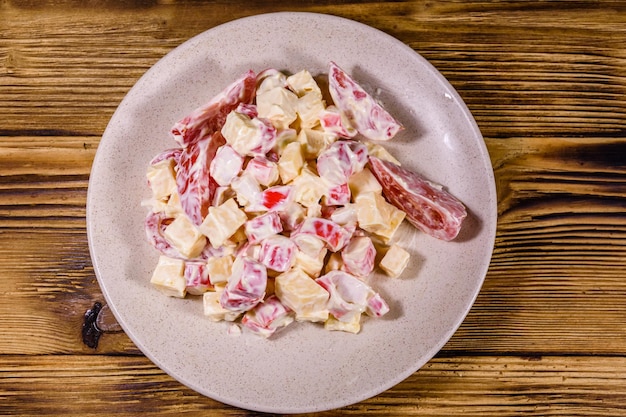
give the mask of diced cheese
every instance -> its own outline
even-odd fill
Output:
[[[220,298],[222,291],[218,292],[207,292],[203,294],[203,302],[204,314],[209,320],[217,322],[220,321],[233,321],[237,319],[240,315],[240,313],[223,308],[220,303]]]
[[[163,234],[167,241],[183,256],[187,258],[193,258],[199,255],[206,245],[206,239],[198,229],[185,215],[180,215],[170,224],[165,229]]]
[[[342,331],[357,334],[360,330],[360,324],[361,316],[359,315],[352,316],[350,321],[346,322],[340,321],[331,316],[330,315],[324,326],[326,330],[337,331]]]
[[[286,145],[278,162],[279,175],[283,183],[286,184],[299,175],[304,163],[304,159],[300,143],[296,142],[292,142]]]
[[[221,205],[209,207],[209,212],[199,228],[200,232],[208,237],[209,241],[214,248],[218,248],[224,244],[248,219],[244,211],[240,209],[234,199],[230,199]]]
[[[185,212],[183,211],[180,201],[180,197],[177,190],[174,190],[170,196],[168,200],[167,204],[164,208],[164,212],[167,217],[171,217],[174,218]]]
[[[327,249],[323,248],[317,255],[301,251],[296,254],[296,259],[295,266],[299,268],[311,277],[317,277],[321,274],[324,264],[325,257],[327,253]]]
[[[405,212],[396,208],[396,207],[388,203],[388,227],[386,228],[380,229],[373,233],[373,234],[381,239],[385,243],[389,243],[392,239],[395,233],[398,229],[406,216]]]
[[[408,252],[396,244],[393,244],[387,251],[381,260],[379,264],[380,268],[388,275],[392,277],[398,277],[404,270],[408,264],[410,256],[409,252]]]
[[[386,148],[377,143],[366,141],[365,144],[368,150],[368,154],[382,160],[388,161],[400,166],[400,162],[388,152]]]
[[[293,184],[295,188],[294,200],[307,208],[318,204],[321,199],[326,193],[328,188],[328,184],[312,170],[308,164],[302,167],[302,169],[299,175],[293,179]]]
[[[405,213],[386,201],[382,195],[374,192],[362,192],[356,199],[357,220],[361,228],[377,236],[386,243],[390,242],[406,215]]]
[[[300,128],[313,128],[319,124],[319,115],[325,108],[325,103],[323,102],[321,94],[314,92],[308,92],[298,99],[296,107],[296,111],[300,119]]]
[[[295,243],[299,250],[313,257],[318,257],[320,253],[325,247],[324,241],[317,237],[311,234],[299,233],[291,236],[291,240]]]
[[[359,194],[367,192],[372,192],[380,194],[382,193],[382,187],[376,178],[367,167],[362,170],[354,174],[349,178],[348,183],[352,195],[353,201],[357,198]]]
[[[260,185],[253,176],[248,173],[244,173],[231,182],[231,188],[236,194],[236,199],[240,206],[246,206],[255,205],[259,201],[262,191]]]
[[[152,190],[153,196],[156,200],[160,200],[165,199],[171,195],[177,188],[174,168],[175,162],[173,159],[166,159],[148,167],[147,174],[147,179]]]
[[[281,129],[277,131],[276,147],[275,148],[280,155],[286,146],[290,143],[297,141],[298,135],[298,130],[290,128],[284,128],[286,129]]]
[[[258,75],[258,79],[261,80],[257,88],[256,93],[258,95],[278,87],[284,88],[283,87],[287,86],[287,76],[283,73],[277,70],[272,69],[264,71]]]
[[[383,230],[389,228],[387,203],[382,195],[377,193],[370,192],[360,194],[355,200],[357,215],[357,219],[360,227],[369,232],[375,232],[379,230]]]
[[[337,139],[336,136],[332,135],[316,129],[302,128],[298,134],[297,140],[302,146],[304,157],[308,160],[316,158],[333,143]]]
[[[306,215],[306,210],[303,206],[293,200],[286,208],[279,213],[285,231],[292,231],[305,219]]]
[[[286,78],[286,83],[300,98],[306,94],[311,93],[315,93],[321,97],[322,93],[317,83],[311,74],[308,70],[302,70]]]
[[[356,223],[358,219],[357,216],[356,204],[350,203],[338,208],[331,213],[330,219],[334,222],[340,225],[344,226],[348,224]]]
[[[298,98],[296,94],[282,87],[275,87],[256,95],[256,100],[258,113],[259,117],[269,119],[275,127],[281,129],[287,127],[297,119],[296,109]]]
[[[329,293],[299,268],[295,268],[279,275],[275,279],[275,291],[276,295],[284,305],[288,307],[296,313],[296,320],[305,321],[325,321],[328,317],[327,302],[329,297]]]
[[[184,277],[184,262],[183,260],[171,258],[161,255],[151,278],[151,284],[167,295],[179,298],[184,298],[186,294],[186,281]]]
[[[307,207],[306,214],[306,216],[310,218],[321,217],[322,208],[321,204],[314,204],[309,207]]]
[[[221,130],[221,132],[226,141],[235,151],[241,155],[245,155],[252,149],[256,148],[259,144],[259,127],[247,115],[233,111],[228,114],[225,122]]]
[[[231,255],[226,255],[219,257],[210,257],[207,261],[207,267],[209,274],[210,279],[212,284],[223,283],[227,282],[228,279],[232,272],[232,266],[235,258]]]

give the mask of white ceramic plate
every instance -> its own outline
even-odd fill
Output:
[[[355,403],[383,392],[415,372],[441,349],[464,319],[480,289],[491,258],[496,227],[496,196],[492,167],[482,136],[464,103],[442,75],[412,49],[388,35],[360,23],[328,15],[301,13],[275,13],[241,19],[213,28],[180,45],[151,68],[129,92],[113,116],[101,140],[92,169],[87,202],[88,235],[93,265],[106,300],[129,337],[154,363],[182,383],[211,398],[246,409],[284,413],[310,412],[331,409]],[[249,68],[258,71],[270,67],[294,72],[303,69],[323,74],[332,59],[368,88],[375,88],[385,107],[403,123],[406,129],[387,145],[405,166],[443,184],[466,204],[470,214],[459,237],[453,242],[442,242],[403,226],[399,237],[413,255],[410,265],[401,277],[394,280],[377,274],[370,281],[389,303],[392,310],[382,319],[365,318],[360,335],[326,331],[319,325],[299,322],[268,340],[249,334],[227,336],[225,324],[209,322],[203,317],[201,299],[169,299],[150,286],[149,280],[158,256],[145,240],[143,225],[146,210],[139,203],[150,195],[144,178],[148,162],[157,152],[175,145],[168,133],[172,124],[209,99]]]

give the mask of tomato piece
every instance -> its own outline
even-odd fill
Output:
[[[172,159],[175,161],[175,164],[178,164],[182,150],[183,149],[177,148],[168,149],[158,154],[150,161],[150,165],[154,166],[158,163],[165,160]]]
[[[434,237],[447,241],[454,239],[459,233],[463,221],[467,215],[466,209],[462,202],[452,195],[418,174],[405,169],[397,165],[370,155],[369,159],[371,171],[382,186],[384,196],[395,206],[406,213],[406,219],[417,228]]]
[[[190,220],[197,226],[201,224],[204,218],[208,213],[208,209],[212,201],[213,196],[218,185],[210,175],[210,166],[218,148],[226,143],[219,130],[213,134],[193,143],[183,150],[181,154],[177,170],[177,187],[180,199],[181,207]]]
[[[175,140],[184,148],[185,148],[220,130],[224,123],[228,114],[237,108],[241,103],[246,104],[251,104],[255,96],[256,86],[256,76],[254,72],[250,70],[244,74],[212,99],[206,104],[198,108],[178,122],[172,127],[171,132]]]
[[[251,309],[264,299],[267,283],[267,272],[265,266],[258,262],[250,258],[244,257],[238,257],[235,261],[232,268],[232,273],[228,280],[227,286],[220,296],[220,303],[223,308],[233,311],[240,312],[244,312]]]
[[[353,79],[335,63],[331,61],[329,72],[329,90],[332,98],[335,104],[348,118],[359,133],[369,139],[374,140],[387,141],[394,137],[398,131],[402,130],[402,125],[397,121],[368,93]]]

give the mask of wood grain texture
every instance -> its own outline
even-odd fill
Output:
[[[480,416],[527,415],[584,417],[621,415],[626,397],[626,381],[614,371],[626,366],[626,359],[598,357],[585,358],[552,356],[538,357],[467,356],[460,358],[436,357],[419,371],[386,392],[358,404],[327,412],[302,414],[306,416],[358,416],[363,415],[382,416],[405,415],[449,416]],[[260,416],[264,414],[237,409],[202,396],[183,386],[161,371],[144,357],[86,356],[81,355],[32,357],[0,355],[0,414],[27,416],[56,415],[72,416],[85,415],[207,415]],[[612,386],[609,393],[600,386]],[[80,401],[80,409],[72,404]]]
[[[239,17],[282,10],[322,12],[355,19],[391,34],[427,58],[456,88],[476,118],[490,152],[498,191],[498,227],[493,258],[482,290],[465,322],[436,358],[404,382],[375,398],[325,415],[620,416],[626,408],[626,52],[626,2],[566,1],[412,1],[390,2],[346,1],[156,1],[0,0],[0,415],[256,415],[211,401],[178,384],[147,360],[124,333],[104,333],[96,350],[86,346],[80,336],[85,311],[103,299],[90,260],[85,229],[85,203],[90,169],[100,137],[116,107],[139,77],[161,57],[187,39],[214,26]]]

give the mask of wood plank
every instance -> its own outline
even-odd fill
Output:
[[[214,25],[247,15],[285,9],[331,13],[361,21],[392,34],[425,56],[450,80],[470,107],[486,137],[537,136],[554,135],[575,137],[600,132],[617,136],[624,131],[626,56],[622,47],[626,36],[622,30],[626,21],[625,3],[580,2],[580,7],[566,10],[549,2],[530,2],[522,8],[506,2],[490,2],[467,5],[462,2],[416,4],[354,3],[320,6],[308,1],[294,6],[291,2],[276,2],[271,5],[229,3],[215,4],[182,3],[178,5],[131,6],[126,9],[95,8],[65,7],[44,9],[23,7],[21,1],[1,5],[5,18],[1,23],[0,56],[4,66],[0,71],[0,119],[4,120],[3,133],[44,131],[100,134],[117,105],[139,76],[167,52],[188,38]],[[562,17],[555,22],[552,13],[558,13]]]
[[[59,227],[84,227],[86,196],[92,162],[100,139],[94,136],[71,137],[45,136],[25,136],[21,137],[0,137],[0,227],[16,226],[29,228],[36,227],[50,227],[55,224]]]
[[[435,358],[420,370],[393,388],[369,400],[331,412],[308,414],[312,416],[359,415],[388,416],[401,414],[431,416],[471,415],[480,416],[535,415],[540,416],[622,416],[626,395],[626,378],[615,370],[626,369],[626,359],[609,357],[578,357],[546,356],[540,357],[456,356]],[[50,355],[37,357],[2,355],[0,361],[0,414],[25,416],[58,415],[72,416],[100,414],[147,415],[183,415],[187,413],[211,413],[238,416],[261,415],[225,405],[202,396],[183,386],[157,368],[145,357],[111,356]]]

